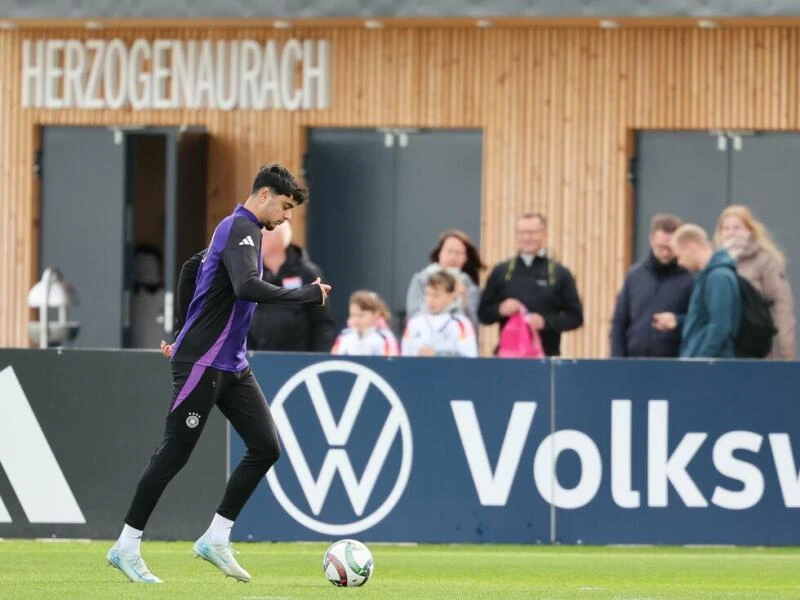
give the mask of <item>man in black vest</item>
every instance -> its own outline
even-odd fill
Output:
[[[583,323],[582,306],[573,276],[568,269],[548,256],[546,249],[547,219],[539,213],[526,213],[520,217],[517,227],[518,255],[495,266],[489,277],[481,298],[478,314],[481,322],[487,325],[498,323],[503,327],[510,316],[522,310],[526,311],[526,319],[531,328],[539,332],[543,348],[547,356],[558,356],[560,352],[560,340],[563,332],[579,328]]]

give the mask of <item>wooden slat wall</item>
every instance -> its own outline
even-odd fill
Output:
[[[605,357],[612,303],[630,259],[631,213],[626,171],[632,128],[703,129],[715,128],[798,129],[798,28],[685,29],[401,28],[371,30],[341,28],[276,31],[261,29],[214,29],[106,30],[90,34],[129,40],[139,37],[274,39],[323,37],[332,41],[332,109],[312,112],[258,111],[67,111],[21,110],[20,73],[21,38],[90,38],[85,30],[0,31],[0,218],[4,225],[0,241],[0,345],[25,345],[26,295],[36,271],[38,189],[31,168],[37,124],[205,124],[212,135],[208,214],[212,225],[245,195],[255,167],[267,160],[280,160],[294,169],[300,168],[306,126],[395,126],[483,128],[484,134],[482,253],[491,264],[513,252],[515,216],[525,210],[541,210],[550,217],[552,247],[559,258],[575,272],[585,304],[586,327],[566,337],[565,355],[575,357]]]

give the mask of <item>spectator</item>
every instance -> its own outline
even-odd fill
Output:
[[[697,225],[688,224],[680,227],[673,236],[672,247],[680,265],[693,273],[697,273],[686,317],[667,312],[655,315],[654,324],[659,330],[666,331],[673,330],[682,325],[682,338],[680,356],[686,358],[733,358],[735,354],[735,340],[741,318],[741,299],[738,279],[736,275],[736,263],[725,249],[714,251],[705,231]]]
[[[176,300],[174,324],[174,340],[184,326],[189,307],[194,295],[196,280],[200,267],[207,253],[207,248],[196,253],[183,264],[179,274],[176,293]],[[162,339],[160,343],[160,347],[163,355],[167,358],[171,358],[173,344],[169,343]]]
[[[293,352],[330,352],[335,336],[335,329],[327,305],[323,306],[308,304],[259,304],[255,310],[248,338],[248,349]],[[273,230],[263,230],[261,254],[264,267],[262,279],[274,285],[290,289],[300,288],[322,277],[320,269],[310,261],[301,248],[291,243],[292,230],[290,222],[286,221]]]
[[[517,231],[518,255],[495,266],[490,275],[481,299],[478,313],[482,323],[489,325],[499,323],[503,326],[510,316],[522,310],[527,310],[526,319],[531,328],[539,333],[545,352],[548,356],[558,356],[560,352],[560,341],[562,332],[576,329],[583,324],[582,306],[573,276],[568,269],[548,256],[545,248],[547,220],[543,215],[536,213],[526,213],[518,220]]]
[[[659,331],[653,325],[653,316],[657,313],[666,312],[686,314],[692,289],[693,277],[688,271],[677,264],[670,242],[674,233],[682,223],[678,217],[666,214],[656,214],[651,221],[649,255],[632,267],[618,296],[612,323],[611,340],[611,357],[678,357],[680,349],[680,332],[677,328],[671,331]]]
[[[407,356],[453,356],[476,357],[478,353],[475,331],[471,321],[464,315],[450,309],[456,301],[456,278],[447,271],[439,271],[430,275],[425,287],[425,311],[418,313],[408,321],[402,342],[402,355]]]
[[[163,336],[165,331],[164,320],[165,291],[163,286],[162,265],[162,255],[160,250],[154,246],[147,244],[141,244],[136,246],[134,253],[134,287],[131,306],[130,348],[153,348]]]
[[[207,248],[205,248],[196,253],[185,262],[182,267],[179,276],[176,293],[176,304],[174,328],[174,332],[176,337],[184,325],[191,301],[194,295],[196,280],[201,265],[207,253]]]
[[[350,295],[348,327],[340,333],[331,351],[335,355],[397,356],[399,352],[397,340],[389,327],[391,314],[384,301],[373,291],[359,290]]]
[[[457,289],[455,308],[464,314],[477,326],[477,314],[480,298],[479,279],[480,271],[485,267],[475,246],[465,233],[456,229],[446,231],[441,235],[437,244],[430,254],[431,264],[413,276],[408,289],[406,307],[407,319],[410,319],[422,311],[426,284],[430,275],[445,269],[456,277]]]
[[[791,288],[785,273],[785,258],[781,251],[776,247],[763,223],[755,219],[748,207],[739,205],[728,206],[721,214],[717,224],[715,240],[718,247],[725,248],[737,262],[737,269],[740,276],[748,280],[764,297],[771,305],[770,309],[777,331],[771,357],[790,360],[796,357],[795,339],[796,325],[795,307]]]

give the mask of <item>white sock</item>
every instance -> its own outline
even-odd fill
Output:
[[[135,529],[126,524],[125,524],[118,540],[118,545],[121,553],[126,554],[140,554],[140,547],[143,531]]]
[[[204,536],[208,539],[209,543],[215,545],[228,544],[230,540],[230,533],[233,526],[234,522],[219,515],[220,514],[215,514],[209,527]]]

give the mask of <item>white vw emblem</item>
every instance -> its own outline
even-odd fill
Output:
[[[350,535],[370,528],[386,517],[401,498],[409,477],[412,463],[412,437],[409,419],[397,394],[385,380],[372,370],[356,363],[335,360],[314,364],[296,373],[280,389],[271,404],[272,414],[284,445],[285,451],[314,516],[307,515],[288,498],[280,484],[274,468],[267,473],[267,480],[273,493],[280,504],[297,522],[314,531],[330,535]],[[303,384],[307,387],[316,414],[329,446],[339,446],[328,450],[317,478],[313,477],[307,461],[284,408],[285,403],[295,390]],[[345,448],[370,386],[375,386],[390,404],[390,410],[360,480],[356,475]],[[362,516],[398,432],[401,436],[402,450],[401,464],[394,486],[385,501],[371,514]],[[357,519],[350,523],[340,524],[326,523],[315,518],[320,514],[337,470],[341,478]],[[351,373],[356,376],[340,420],[336,423],[318,375],[329,372]]]

